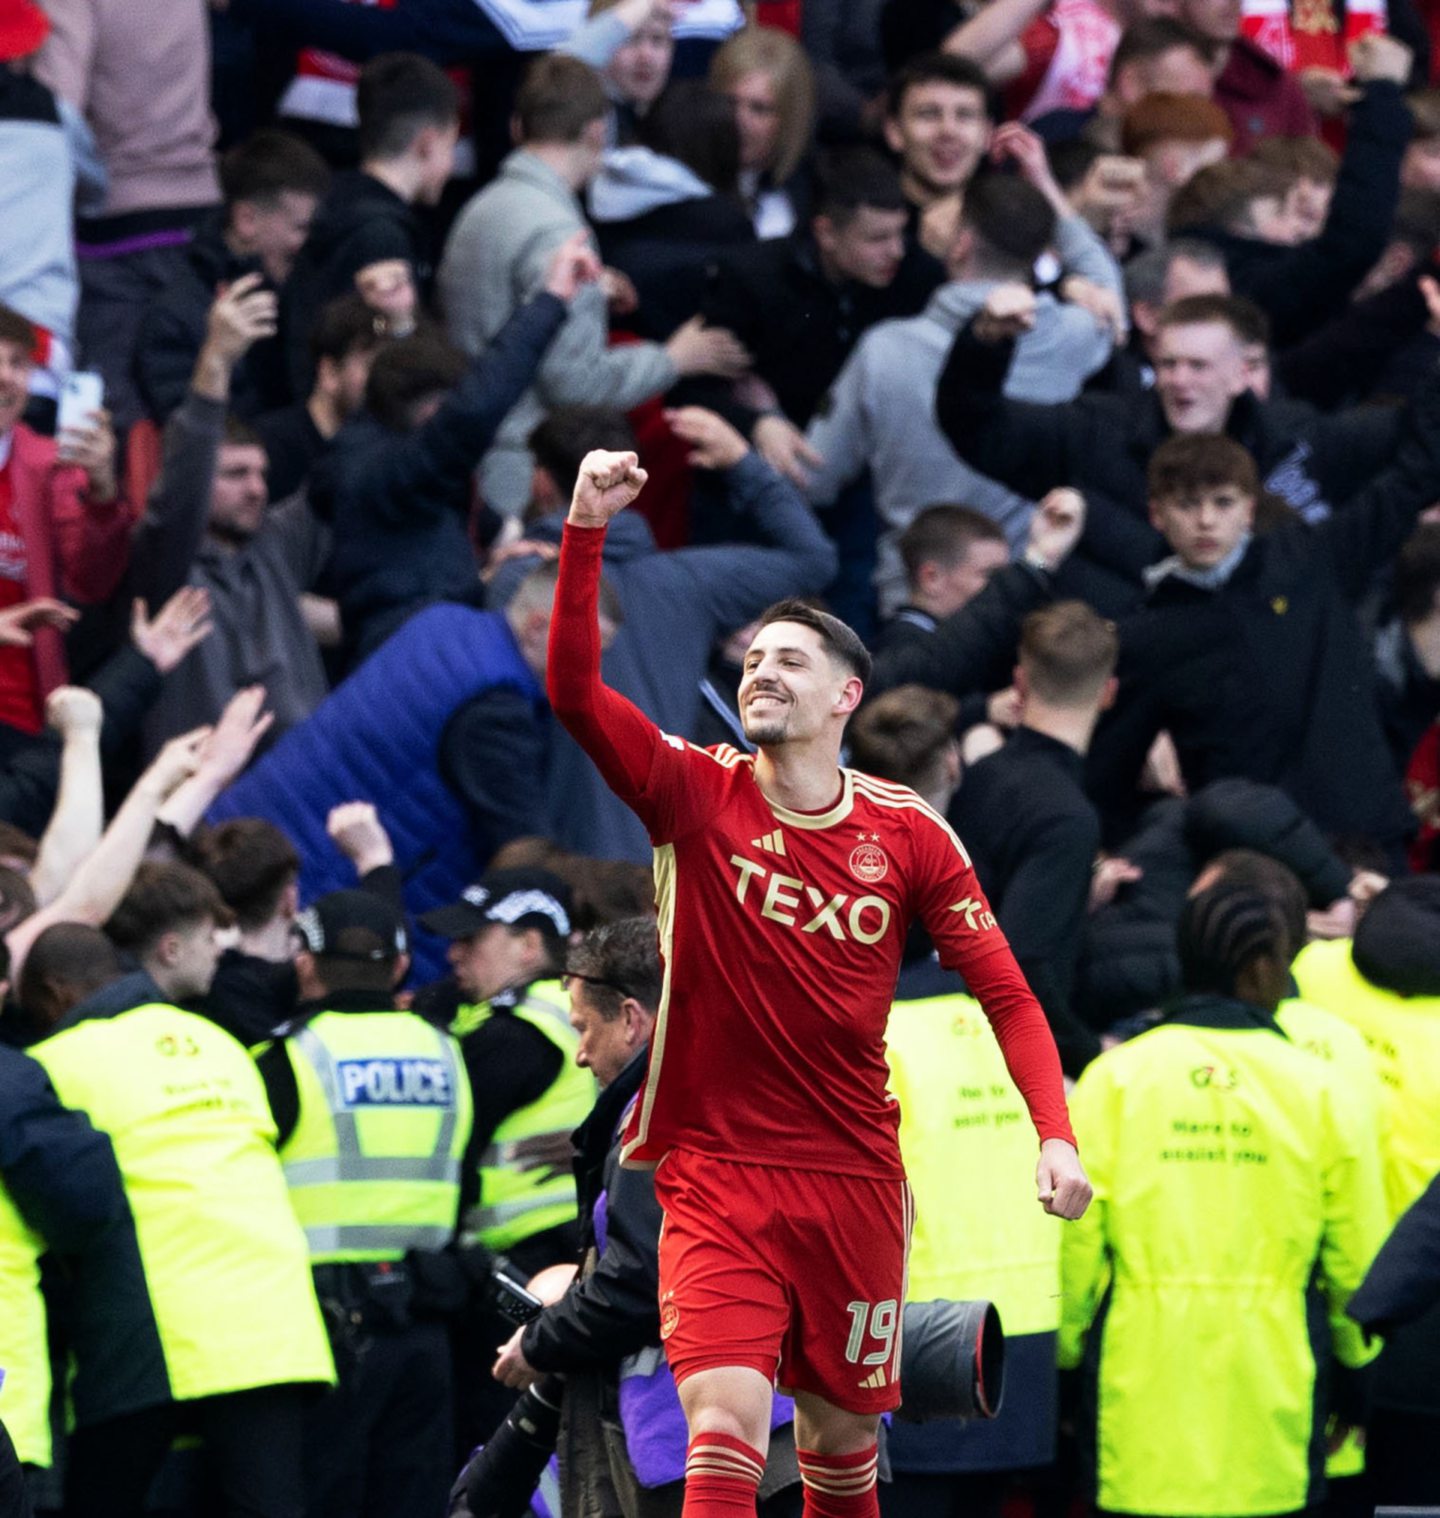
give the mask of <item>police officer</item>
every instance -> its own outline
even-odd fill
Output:
[[[71,923],[53,926],[36,939],[22,975],[22,999],[63,1015],[51,1033],[32,1049],[65,1106],[82,1111],[111,1141],[134,1222],[133,1236],[119,1234],[88,1254],[70,1282],[69,1326],[76,1339],[75,1419],[66,1479],[66,1518],[129,1518],[140,1513],[150,1484],[177,1434],[197,1430],[221,1484],[220,1512],[256,1518],[295,1518],[302,1511],[301,1438],[305,1403],[334,1373],[305,1250],[274,1148],[275,1128],[254,1063],[232,1036],[176,1003],[204,996],[218,957],[216,925],[229,915],[210,881],[184,864],[145,864],[111,920],[112,932],[132,947],[142,968],[126,976],[100,933]]]
[[[1288,933],[1280,916],[1260,893],[1222,882],[1188,901],[1178,930],[1184,991],[1159,1026],[1106,1053],[1085,1070],[1072,1097],[1072,1112],[1095,1187],[1095,1206],[1062,1240],[1063,1313],[1059,1359],[1063,1368],[1086,1367],[1098,1510],[1109,1513],[1222,1515],[1299,1513],[1322,1497],[1325,1400],[1342,1405],[1359,1368],[1375,1356],[1344,1309],[1387,1229],[1377,1157],[1349,1149],[1334,1087],[1345,1074],[1290,1041],[1275,1022],[1275,1006],[1290,990]]]
[[[443,1510],[451,1450],[452,1380],[448,1335],[443,1321],[425,1315],[418,1293],[427,1260],[453,1243],[460,1208],[462,1161],[470,1136],[472,1112],[469,1087],[458,1047],[449,1035],[395,1004],[394,991],[409,967],[403,919],[396,907],[362,890],[326,895],[296,919],[302,945],[294,963],[301,996],[299,1012],[255,1055],[280,1135],[280,1156],[294,1209],[304,1230],[336,1357],[340,1383],[311,1412],[305,1433],[308,1518],[350,1518],[362,1512],[422,1515]]]
[[[589,1113],[597,1094],[593,1076],[573,1063],[577,1045],[560,976],[572,915],[569,889],[558,877],[542,869],[493,870],[455,902],[421,917],[425,929],[450,941],[449,958],[460,1003],[451,1024],[470,1072],[475,1103],[474,1149],[479,1169],[479,1204],[463,1219],[463,1237],[507,1256],[523,1276],[574,1258],[578,1245],[577,1209],[570,1134]]]
[[[588,1113],[595,1099],[595,1080],[573,1063],[577,1040],[569,1025],[567,1000],[558,978],[572,918],[570,893],[560,878],[542,869],[491,870],[455,902],[421,916],[422,927],[448,942],[452,978],[420,996],[427,1015],[443,1018],[460,1041],[475,1103],[475,1127],[467,1167],[467,1196],[479,1197],[462,1218],[462,1240],[504,1254],[521,1280],[550,1265],[574,1262],[579,1239],[571,1134]],[[461,1459],[504,1418],[512,1399],[488,1376],[488,1365],[512,1327],[492,1313],[475,1309],[456,1328]]]

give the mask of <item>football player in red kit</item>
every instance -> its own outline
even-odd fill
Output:
[[[1041,1204],[1060,1217],[1079,1217],[1091,1197],[1069,1125],[1057,1052],[1043,1015],[1000,933],[959,839],[913,791],[839,768],[841,736],[869,672],[869,653],[845,623],[794,601],[770,610],[745,659],[739,706],[754,757],[723,746],[705,751],[664,732],[601,681],[597,604],[605,526],[645,485],[634,453],[595,453],[583,461],[565,531],[547,667],[552,709],[646,826],[653,843],[665,982],[646,1081],[626,1131],[626,1160],[653,1166],[665,1219],[660,1248],[660,1329],[690,1427],[684,1518],[752,1515],[766,1455],[773,1385],[793,1392],[807,1518],[875,1518],[877,1416],[899,1404],[900,1329],[911,1210],[897,1139],[899,1113],[887,1090],[884,1033],[908,926],[919,918],[946,964],[960,970],[985,1009],[1041,1139],[1037,1181]]]

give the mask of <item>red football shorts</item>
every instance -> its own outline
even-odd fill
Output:
[[[898,1407],[902,1315],[913,1202],[906,1182],[717,1161],[685,1150],[672,1150],[656,1169],[656,1192],[665,1214],[659,1249],[661,1336],[676,1383],[702,1370],[734,1366],[752,1367],[787,1392],[806,1391],[850,1412],[877,1413]]]

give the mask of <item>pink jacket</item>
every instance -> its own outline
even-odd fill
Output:
[[[102,603],[116,591],[128,566],[131,533],[137,514],[122,492],[111,502],[95,503],[89,496],[85,473],[77,467],[57,464],[55,442],[22,425],[13,428],[10,461],[13,515],[25,544],[27,562],[26,597],[58,597],[82,605]],[[34,652],[42,699],[68,678],[63,639],[57,630],[45,628],[34,633]]]

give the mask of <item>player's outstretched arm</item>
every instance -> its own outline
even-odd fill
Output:
[[[704,789],[686,778],[691,758],[684,742],[666,735],[628,699],[604,685],[601,675],[602,642],[599,597],[605,529],[611,519],[638,497],[647,479],[634,453],[595,452],[583,459],[563,536],[547,656],[546,685],[555,715],[594,762],[609,787],[636,812],[656,842],[668,840],[680,826],[693,821]],[[719,769],[707,756],[703,764]]]

